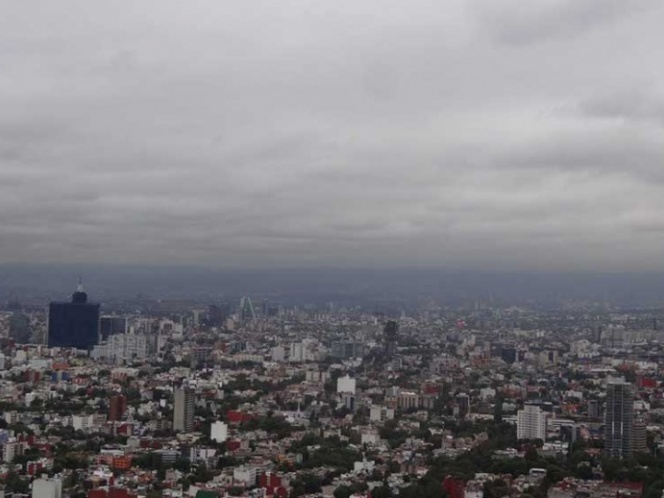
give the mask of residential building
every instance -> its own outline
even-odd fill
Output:
[[[189,432],[193,430],[195,398],[195,391],[188,387],[183,387],[175,390],[174,399],[174,412],[173,427],[174,431]]]
[[[546,415],[538,405],[526,404],[523,409],[518,411],[517,416],[517,439],[532,440],[538,439],[544,441],[546,438]]]
[[[47,478],[43,477],[33,481],[32,486],[32,498],[62,498],[62,481],[58,478]]]
[[[211,432],[210,439],[217,442],[225,442],[228,438],[228,425],[222,421],[218,421],[211,424]]]

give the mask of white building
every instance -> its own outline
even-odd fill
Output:
[[[329,376],[327,372],[323,372],[316,370],[308,370],[305,375],[306,381],[309,382],[316,382],[314,383],[322,382],[326,382]]]
[[[289,351],[289,361],[299,363],[299,362],[316,361],[318,358],[317,350],[318,342],[312,339],[305,339],[300,342],[291,344]]]
[[[257,471],[256,467],[248,466],[241,466],[235,468],[233,472],[233,478],[234,482],[248,486],[254,486],[256,483],[257,475]]]
[[[92,352],[92,357],[96,359],[106,359],[114,361],[117,363],[128,362],[145,359],[148,355],[149,351],[148,340],[147,336],[142,334],[118,334],[109,336],[105,343],[95,346]]]
[[[277,346],[272,348],[271,353],[271,357],[272,361],[277,362],[284,362],[286,357],[286,352],[284,347],[282,346]]]
[[[27,362],[28,358],[28,353],[22,349],[17,349],[15,352],[14,360],[16,364],[23,364]]]
[[[302,362],[304,357],[304,346],[302,342],[297,343],[293,343],[290,345],[289,358],[289,362]]]
[[[366,429],[361,432],[361,444],[372,444],[374,445],[379,443],[380,439],[379,432],[375,429]]]
[[[394,409],[388,408],[378,405],[372,405],[370,409],[370,421],[375,422],[381,421],[390,420],[394,418]]]
[[[6,422],[6,423],[10,425],[15,424],[20,420],[20,416],[19,412],[15,411],[8,411],[4,413],[4,418]]]
[[[341,377],[337,379],[337,394],[343,393],[347,393],[356,394],[356,379],[352,378],[348,375],[344,376],[346,377]]]
[[[37,393],[33,392],[28,392],[30,393],[26,393],[24,398],[25,404],[26,407],[30,407],[33,401],[37,399]]]
[[[219,421],[211,424],[211,440],[218,442],[225,442],[228,438],[228,426],[226,423]]]
[[[23,452],[23,443],[18,441],[14,437],[12,439],[4,443],[2,447],[2,457],[3,461],[7,463],[11,463],[17,455],[21,455]]]
[[[87,431],[91,428],[95,426],[95,420],[94,415],[73,415],[71,419],[71,424],[75,431],[81,430],[82,431]]]
[[[545,442],[546,436],[546,416],[539,406],[533,405],[525,405],[523,409],[518,411],[517,416],[517,435],[518,439],[539,439]]]
[[[374,470],[375,466],[375,462],[366,460],[365,458],[361,461],[354,462],[354,472],[357,473],[364,472],[370,474]]]
[[[214,460],[217,454],[217,450],[213,448],[192,447],[190,450],[190,460],[192,463],[205,462],[209,462],[210,460]]]
[[[58,478],[44,478],[34,480],[32,484],[32,498],[61,498],[62,494],[62,481]]]

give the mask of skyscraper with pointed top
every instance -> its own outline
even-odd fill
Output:
[[[49,306],[48,323],[48,337],[47,342],[49,347],[69,347],[79,349],[89,350],[99,342],[99,315],[100,305],[96,303],[90,303],[80,280],[77,289],[72,295],[71,302],[51,302]]]
[[[240,305],[240,317],[242,322],[247,322],[252,321],[256,319],[256,314],[251,300],[249,296],[245,296],[241,298]]]

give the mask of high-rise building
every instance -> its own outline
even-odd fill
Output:
[[[499,354],[502,360],[509,364],[520,363],[524,361],[525,357],[526,351],[518,349],[513,345],[501,345]]]
[[[469,415],[470,411],[470,396],[466,393],[461,393],[456,396],[456,401],[458,409],[458,414],[460,418],[465,418]]]
[[[12,463],[14,460],[14,458],[23,454],[23,450],[24,444],[20,441],[16,440],[16,438],[12,438],[3,443],[1,454],[3,461],[7,463]]]
[[[174,412],[173,427],[174,431],[189,432],[193,430],[195,399],[195,391],[187,386],[175,389],[174,402]]]
[[[538,439],[545,441],[546,437],[546,415],[539,406],[526,404],[523,409],[518,411],[517,416],[517,439],[533,440]]]
[[[119,365],[125,362],[131,362],[145,359],[148,355],[150,348],[150,340],[155,336],[148,336],[144,334],[116,334],[108,337],[106,341],[93,347],[91,357],[95,359],[101,359],[112,360]]]
[[[125,317],[109,316],[102,316],[100,319],[100,333],[102,341],[106,341],[110,336],[115,335],[119,335],[127,333],[127,320]]]
[[[623,325],[610,325],[605,329],[603,330],[600,337],[600,341],[603,346],[616,349],[620,349],[624,347],[625,342],[628,332]]]
[[[208,345],[198,345],[191,348],[191,355],[190,359],[192,368],[200,368],[211,362],[212,346]]]
[[[99,316],[100,304],[87,302],[87,295],[83,290],[82,283],[79,283],[77,291],[73,293],[71,302],[51,302],[49,306],[48,325],[48,347],[68,347],[89,350],[99,342]]]
[[[341,401],[344,406],[351,412],[355,412],[357,406],[356,405],[356,399],[354,394],[345,392],[341,394]]]
[[[30,321],[28,316],[18,311],[14,311],[9,320],[9,336],[18,344],[27,344],[31,342],[32,337],[30,327]]]
[[[242,322],[252,321],[256,319],[256,314],[250,297],[246,296],[241,298],[240,305],[240,317]]]
[[[362,358],[364,355],[364,344],[359,342],[351,341],[332,341],[329,355],[336,359],[342,360],[354,358]]]
[[[221,327],[230,315],[230,307],[228,303],[224,303],[220,305],[212,304],[208,305],[207,316],[207,324],[212,327]]]
[[[641,419],[636,419],[633,425],[633,451],[637,453],[643,453],[648,451],[647,440],[647,429],[645,421]]]
[[[588,407],[587,414],[588,412],[588,417],[593,418],[599,418],[600,416],[600,405],[598,400],[596,399],[590,399],[592,400],[588,400]]]
[[[398,333],[398,322],[391,320],[386,323],[384,329],[385,351],[387,356],[391,357],[395,355],[397,351]]]
[[[607,389],[606,404],[604,422],[604,444],[606,456],[613,458],[626,458],[632,456],[634,445],[634,388],[631,384],[624,382],[613,382],[606,385]]]
[[[109,412],[108,421],[117,421],[121,419],[125,412],[127,407],[127,401],[125,396],[120,394],[116,394],[110,398],[109,407]]]

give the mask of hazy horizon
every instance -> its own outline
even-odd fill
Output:
[[[662,307],[664,303],[664,273],[637,274],[627,273],[498,272],[494,271],[453,270],[437,268],[296,268],[228,269],[182,266],[98,265],[0,264],[0,299],[27,299],[31,301],[66,300],[74,290],[80,277],[91,299],[103,302],[107,300],[130,302],[139,294],[149,299],[180,299],[211,303],[234,301],[245,295],[280,303],[301,304],[308,303],[321,304],[329,301],[365,305],[372,303],[411,306],[431,298],[440,304],[455,305],[476,300],[485,305],[507,306],[524,304],[555,307],[574,301],[596,302],[616,305]]]

